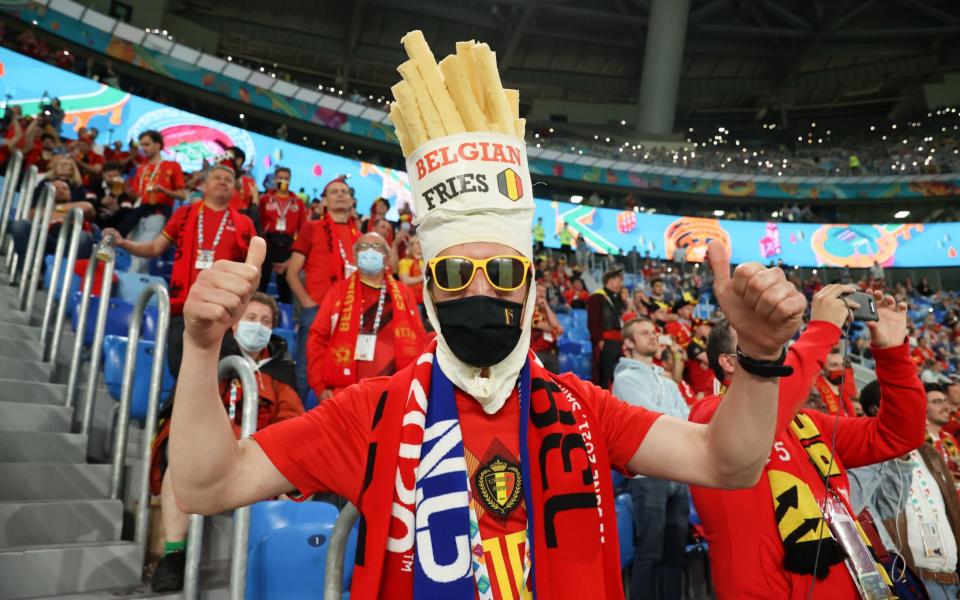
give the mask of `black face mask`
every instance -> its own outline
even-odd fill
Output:
[[[480,295],[445,301],[436,303],[437,317],[443,337],[453,353],[464,363],[480,368],[492,366],[504,360],[516,346],[522,331],[521,326],[522,304],[488,296]]]

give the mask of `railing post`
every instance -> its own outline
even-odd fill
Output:
[[[47,361],[55,360],[55,354],[58,347],[68,297],[80,241],[84,219],[82,211],[78,208],[73,208],[67,214],[60,228],[53,260],[50,286],[45,303],[41,326],[42,360]],[[54,334],[52,344],[49,330],[50,320],[53,315],[53,305],[59,289],[60,297],[57,307],[57,321],[54,326]],[[62,286],[58,288],[59,277],[62,264],[68,230],[68,223],[70,234],[69,248],[67,252],[67,261],[64,270],[65,275],[62,279]]]
[[[223,379],[234,373],[240,377],[243,393],[243,409],[241,429],[241,438],[247,438],[256,431],[259,405],[259,386],[251,364],[245,357],[235,355],[227,357],[220,361],[218,372],[219,379]],[[246,573],[247,564],[250,510],[249,505],[235,509],[234,514],[231,564],[230,573],[230,590],[229,599],[234,600],[244,600],[245,595]]]
[[[9,160],[5,174],[3,187],[0,193],[0,227],[0,251],[5,245],[3,244],[7,231],[9,222],[11,218],[9,214],[15,189],[19,179],[23,156],[20,150],[16,150]]]
[[[44,194],[44,200],[42,216],[34,243],[28,250],[21,277],[19,293],[20,309],[26,311],[29,319],[31,315],[36,296],[40,274],[42,270],[51,219],[53,211],[55,195],[55,190],[52,185],[48,185]],[[36,225],[37,221],[35,214],[34,222]]]
[[[77,383],[82,355],[83,345],[83,340],[85,336],[85,331],[96,268],[99,259],[98,252],[93,252],[89,260],[83,281],[80,302],[77,308],[77,324],[66,386],[64,406],[74,408]],[[54,339],[56,343],[58,336],[55,334]]]
[[[85,390],[80,433],[87,434],[91,426],[93,411],[100,374],[101,354],[112,287],[115,262],[115,256],[114,241],[110,238],[106,238],[99,245],[94,254],[105,263],[101,285],[101,290],[93,341],[90,350],[90,356],[87,383]],[[89,274],[95,277],[95,273]]]
[[[13,219],[14,222],[26,219],[32,204],[32,197],[37,184],[38,174],[35,166],[31,166],[24,177],[18,194],[16,210]],[[7,243],[7,250],[6,263],[8,270],[8,281],[11,285],[15,284],[18,267],[21,263],[21,257],[17,256],[14,251],[15,245],[12,236]],[[31,242],[32,242],[35,230],[31,227]]]
[[[347,503],[340,513],[334,526],[329,542],[325,568],[323,600],[341,600],[343,592],[343,575],[346,547],[351,530],[360,515],[352,503]]]
[[[144,428],[142,455],[144,465],[150,465],[151,441],[156,425],[159,400],[163,378],[164,359],[166,352],[166,338],[170,316],[169,297],[165,286],[152,282],[141,294],[133,310],[128,328],[127,346],[123,374],[118,418],[113,443],[112,462],[109,497],[120,500],[123,468],[125,460],[134,382],[143,315],[151,298],[156,296],[158,300],[158,320]],[[140,503],[137,507],[134,540],[139,543],[146,543],[148,531],[149,469],[144,467],[138,491],[138,499]]]
[[[239,377],[243,391],[243,408],[241,430],[241,438],[250,437],[256,430],[259,405],[259,394],[257,380],[250,362],[242,356],[235,355],[226,357],[220,361],[218,368],[218,379],[222,380],[233,374]],[[244,600],[247,556],[247,544],[249,533],[249,506],[235,509],[231,550],[230,591],[230,600]],[[184,599],[194,600],[198,597],[199,587],[199,569],[202,546],[203,516],[192,514],[188,534],[184,588]]]

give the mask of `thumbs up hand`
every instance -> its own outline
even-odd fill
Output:
[[[216,262],[211,268],[201,271],[190,289],[184,307],[185,337],[202,349],[209,349],[219,344],[227,330],[240,319],[252,295],[258,288],[262,264],[265,257],[266,247],[264,240],[259,237],[252,237],[245,263],[222,260]]]
[[[729,323],[737,333],[739,346],[746,355],[759,360],[775,360],[781,355],[782,349],[803,324],[803,317],[806,307],[806,299],[787,279],[780,268],[766,268],[758,263],[745,263],[738,266],[730,278],[730,251],[720,242],[714,241],[709,245],[707,257],[714,275],[714,292],[720,307]]]

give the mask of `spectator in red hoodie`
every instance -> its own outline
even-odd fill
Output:
[[[788,351],[787,364],[795,368],[792,376],[781,378],[775,442],[758,484],[749,489],[732,491],[692,486],[691,491],[707,537],[717,598],[721,600],[747,598],[840,600],[862,598],[844,560],[849,553],[859,553],[869,569],[875,561],[859,535],[843,536],[848,547],[843,546],[823,523],[821,505],[834,512],[833,523],[853,523],[846,469],[886,461],[916,448],[924,442],[926,397],[904,342],[906,334],[906,305],[876,293],[880,321],[869,324],[883,401],[877,417],[839,417],[807,409],[795,412],[807,398],[829,351],[837,342],[849,311],[839,294],[851,290],[850,286],[829,285],[815,296],[809,328]],[[707,346],[710,362],[721,379],[730,380],[736,358],[736,334],[723,321],[714,328]],[[694,422],[708,423],[722,399],[713,396],[693,405],[690,418]],[[869,571],[877,590],[884,593],[886,575],[878,569]]]

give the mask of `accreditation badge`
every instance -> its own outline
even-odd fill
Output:
[[[843,548],[847,556],[845,563],[864,600],[892,600],[896,598],[887,584],[887,577],[880,572],[878,564],[861,537],[857,524],[849,514],[843,502],[834,495],[829,495],[824,506],[824,518],[833,536]]]
[[[214,258],[215,250],[205,250],[201,249],[198,252],[194,267],[199,270],[203,270],[211,268],[214,263]]]
[[[358,361],[370,361],[374,360],[376,340],[376,335],[366,334],[359,334],[357,340],[354,357]]]

